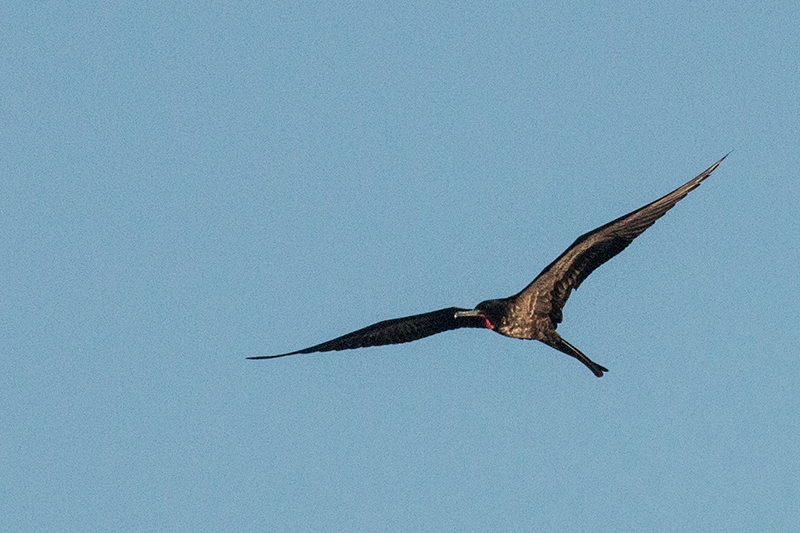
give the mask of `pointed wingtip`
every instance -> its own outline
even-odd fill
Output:
[[[290,355],[293,355],[301,352],[291,352],[293,353],[289,353],[269,356],[252,356],[245,358],[248,360],[260,360],[278,358]]]
[[[703,177],[697,181],[699,182],[702,181],[707,177],[719,166],[721,162],[725,160],[725,158],[733,152],[733,149],[715,163],[699,176],[697,178]]]
[[[715,168],[732,153],[735,150],[731,150],[726,154],[712,166]]]

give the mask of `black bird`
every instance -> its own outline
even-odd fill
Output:
[[[626,248],[630,243],[710,175],[727,156],[678,189],[647,205],[583,235],[549,265],[525,288],[517,294],[506,298],[483,301],[473,309],[452,307],[432,312],[401,318],[383,321],[324,343],[301,350],[278,355],[251,357],[247,359],[267,359],[293,355],[409,342],[445,331],[461,328],[486,328],[508,337],[538,340],[581,361],[599,378],[608,370],[590,359],[558,334],[555,329],[562,320],[562,310],[571,293],[598,267]]]

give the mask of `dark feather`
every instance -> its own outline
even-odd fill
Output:
[[[299,354],[358,348],[391,344],[405,343],[446,331],[461,328],[487,328],[487,319],[481,316],[456,317],[456,313],[470,310],[452,307],[436,311],[402,318],[383,321],[337,338],[305,349],[280,355],[268,356],[249,357],[248,359],[267,359]]]
[[[562,321],[562,310],[573,289],[577,289],[580,285],[594,270],[626,248],[630,243],[710,175],[727,155],[702,173],[674,191],[645,206],[612,221],[579,237],[573,244],[548,266],[522,291],[513,297],[516,305],[523,309],[523,314],[531,315],[548,315],[555,326]]]

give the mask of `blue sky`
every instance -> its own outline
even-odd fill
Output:
[[[800,269],[800,184],[800,8],[797,3],[599,2],[405,2],[394,5],[325,1],[312,3],[4,2],[0,10],[0,341],[0,512],[9,531],[359,531],[577,531],[791,530],[800,522]],[[665,194],[702,171],[730,150],[735,150],[709,179],[627,249],[593,274],[568,301],[559,333],[611,372],[599,380],[576,361],[537,342],[518,341],[477,329],[449,332],[410,344],[255,362],[244,357],[297,350],[381,320],[513,295],[579,235]]]

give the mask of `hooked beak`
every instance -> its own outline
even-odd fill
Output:
[[[457,311],[454,316],[456,318],[469,317],[484,316],[483,312],[476,309],[471,309],[473,310]]]
[[[484,320],[478,325],[473,325],[469,327],[482,327],[493,330],[496,328],[488,319],[483,311],[476,309],[470,310],[458,311],[454,313],[454,318],[458,319],[465,317],[478,317]]]

